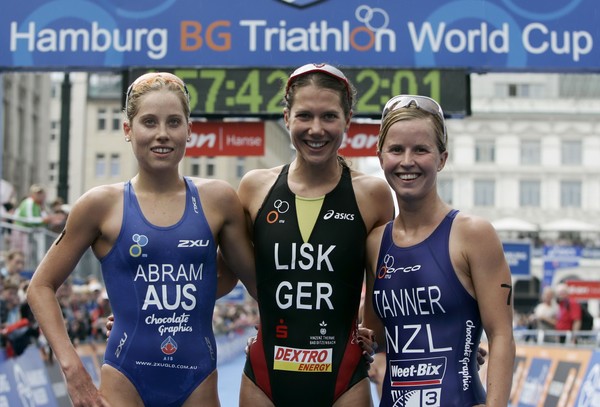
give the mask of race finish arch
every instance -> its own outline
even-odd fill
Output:
[[[600,65],[598,7],[597,0],[550,0],[542,1],[504,0],[463,0],[413,3],[391,0],[259,0],[242,2],[233,0],[211,1],[207,0],[27,0],[7,7],[0,16],[0,68],[5,69],[119,69],[131,67],[285,67],[302,65],[309,61],[325,61],[344,67],[355,67],[443,69],[452,68],[474,71],[598,71]]]
[[[143,70],[157,69],[174,71],[190,83],[194,115],[211,118],[255,116],[265,118],[280,114],[281,81],[296,67],[309,62],[327,62],[343,68],[360,91],[355,117],[376,118],[390,96],[400,93],[417,93],[431,96],[440,102],[450,117],[461,117],[470,114],[468,73],[476,72],[600,72],[600,36],[598,0],[464,0],[408,3],[395,0],[257,0],[250,1],[166,0],[29,0],[10,5],[0,15],[0,71],[112,70],[122,72],[129,77]],[[348,147],[366,145],[365,151],[358,148],[345,149],[349,155],[373,155],[372,140],[364,143],[349,133]],[[376,133],[376,124],[351,127],[351,132],[359,131],[364,140]]]

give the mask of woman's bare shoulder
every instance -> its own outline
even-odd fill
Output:
[[[281,172],[283,166],[274,167],[265,169],[254,169],[247,172],[243,177],[240,183],[240,187],[253,186],[264,184],[272,184],[273,182]]]
[[[389,187],[385,179],[353,170],[351,172],[353,183],[356,188],[364,189],[370,191],[378,191],[382,192],[384,191],[389,193]]]
[[[203,202],[211,202],[220,205],[230,202],[233,200],[238,200],[236,191],[230,183],[221,179],[199,178],[190,178],[196,187]]]
[[[384,179],[375,176],[353,171],[352,173],[353,186],[363,218],[369,231],[376,226],[382,225],[393,219],[395,210],[393,197],[390,187]]]
[[[90,207],[99,207],[113,204],[123,197],[124,183],[119,183],[103,185],[94,187],[87,191],[75,202],[74,207],[79,206]]]
[[[490,221],[480,216],[459,212],[453,223],[451,241],[466,252],[479,253],[490,253],[494,251],[502,250],[501,242],[499,237]]]
[[[67,219],[67,226],[71,229],[75,229],[82,233],[87,230],[95,231],[93,230],[100,230],[102,226],[112,222],[111,219],[121,219],[118,214],[123,202],[123,195],[124,183],[116,183],[118,184],[103,185],[92,188],[83,194],[72,206]]]
[[[475,237],[479,234],[495,234],[495,230],[493,226],[489,220],[480,216],[463,212],[459,212],[456,217],[454,223],[455,227],[457,227],[460,232],[465,234],[468,236],[475,236]]]
[[[199,190],[209,188],[223,188],[227,189],[233,187],[226,181],[221,179],[211,178],[189,177],[189,178],[193,183]]]

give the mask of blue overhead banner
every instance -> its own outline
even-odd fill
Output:
[[[531,242],[502,242],[506,260],[509,266],[512,276],[527,276],[531,275]]]
[[[345,67],[414,68],[464,68],[474,71],[552,71],[567,72],[600,71],[600,5],[598,0],[421,0],[416,2],[400,0],[137,0],[25,0],[6,5],[0,14],[0,69],[109,69],[145,66],[160,67],[289,67],[311,62],[325,61]]]
[[[560,269],[578,267],[580,263],[582,248],[577,246],[545,245],[543,249],[543,259],[544,263],[543,268],[543,276],[542,287],[553,285],[552,284],[555,272]]]

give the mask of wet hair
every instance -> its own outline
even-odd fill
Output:
[[[291,76],[287,83],[285,90],[286,90],[283,101],[284,108],[289,111],[292,107],[294,103],[294,98],[297,91],[300,88],[311,85],[321,88],[334,90],[339,96],[342,109],[346,118],[349,117],[354,106],[356,95],[356,88],[347,79],[343,80],[337,77],[316,69],[318,70],[310,70],[305,73]],[[350,167],[344,157],[338,155],[338,162],[344,167]],[[314,66],[318,67],[318,64]]]
[[[140,98],[146,94],[153,91],[158,91],[162,89],[166,89],[175,93],[181,101],[185,116],[188,120],[191,113],[189,97],[189,93],[185,84],[179,77],[167,72],[154,72],[145,74],[137,78],[129,87],[127,91],[124,112],[127,120],[130,124],[139,111]]]
[[[421,119],[426,119],[431,123],[436,135],[436,144],[440,153],[441,153],[447,150],[447,146],[445,142],[445,131],[444,124],[438,116],[419,108],[416,105],[412,104],[411,105],[390,111],[382,120],[377,145],[377,151],[381,152],[390,127],[394,124],[401,121],[407,121]]]
[[[296,76],[290,80],[287,86],[287,91],[284,96],[283,105],[288,111],[292,108],[296,91],[305,86],[313,85],[320,88],[324,88],[334,90],[340,96],[341,106],[346,118],[349,117],[353,107],[356,95],[356,90],[350,82],[345,82],[329,74],[319,71],[310,71],[305,74]]]

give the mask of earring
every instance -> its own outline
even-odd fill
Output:
[[[191,141],[191,137],[188,137],[187,140],[187,142],[190,142]]]
[[[128,137],[126,137],[125,140],[126,142],[130,142],[132,140]]]

